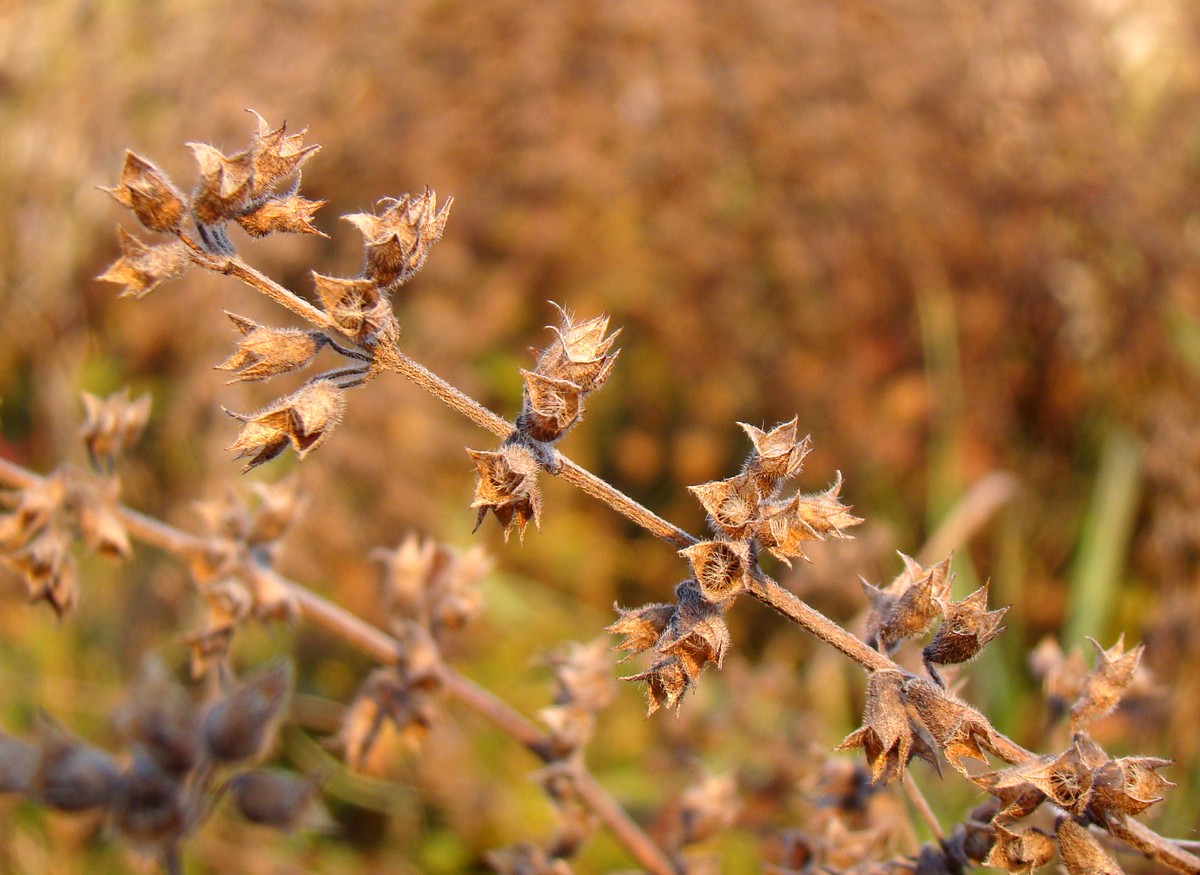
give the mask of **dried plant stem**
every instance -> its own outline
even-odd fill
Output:
[[[1154,832],[1143,824],[1129,817],[1118,819],[1111,819],[1104,825],[1108,831],[1142,853],[1148,858],[1167,866],[1177,871],[1200,875],[1200,858]]]
[[[395,664],[402,654],[402,642],[304,586],[269,569],[259,568],[256,573],[268,575],[287,593],[301,616],[382,664]],[[443,663],[438,664],[439,679],[448,694],[499,728],[544,762],[554,762],[548,738],[530,721],[502,700]],[[572,772],[580,795],[600,820],[626,848],[639,864],[654,875],[678,875],[678,870],[670,860],[582,765],[577,765]],[[117,514],[132,537],[183,558],[204,549],[206,541],[125,506],[118,506]],[[0,457],[0,484],[27,490],[38,485],[43,478]]]
[[[905,775],[901,781],[906,796],[930,831],[933,838],[939,843],[945,840],[945,835],[937,818],[925,797],[910,775]]]
[[[560,454],[558,458],[558,474],[565,480],[590,495],[602,501],[660,539],[681,548],[697,543],[698,539],[658,516],[628,496],[613,487],[605,481]]]
[[[189,258],[198,266],[214,272],[234,277],[310,323],[334,334],[341,334],[339,328],[326,313],[252,267],[238,256],[213,255],[206,250],[184,233],[180,232],[177,237],[189,248]]]

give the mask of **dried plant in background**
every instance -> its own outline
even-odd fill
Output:
[[[229,313],[240,338],[237,350],[218,367],[243,380],[268,381],[305,370],[324,352],[340,360],[254,413],[228,413],[242,425],[230,448],[253,469],[291,449],[301,460],[324,444],[347,412],[348,392],[395,371],[500,439],[496,450],[468,450],[476,471],[476,528],[491,512],[507,536],[543,519],[540,475],[561,477],[677,549],[690,574],[674,587],[674,602],[622,609],[608,632],[625,636],[616,649],[653,655],[649,667],[625,679],[645,684],[649,712],[680,707],[709,664],[720,670],[736,644],[725,617],[742,595],[757,599],[864,669],[867,695],[861,725],[839,747],[864,751],[870,778],[831,807],[852,810],[887,784],[902,783],[935,839],[906,855],[880,860],[869,817],[852,827],[831,817],[821,843],[790,842],[785,872],[955,872],[986,864],[1017,873],[1045,865],[1056,851],[1068,871],[1121,871],[1099,838],[1114,839],[1175,871],[1200,872],[1200,859],[1133,819],[1163,797],[1162,758],[1109,756],[1088,733],[1089,724],[1114,709],[1133,680],[1143,650],[1101,647],[1073,697],[1070,744],[1059,753],[1035,754],[998,731],[984,713],[958,698],[944,668],[970,662],[999,634],[1006,608],[988,610],[988,584],[954,602],[949,558],[928,567],[903,556],[904,571],[886,588],[863,582],[870,610],[866,642],[806,603],[763,571],[765,554],[788,565],[818,542],[843,540],[860,520],[841,499],[842,477],[821,492],[783,494],[812,447],[794,419],[767,430],[741,424],[753,447],[737,475],[691,487],[707,515],[711,536],[701,540],[655,514],[563,455],[555,445],[582,417],[585,398],[605,385],[618,359],[606,316],[578,320],[565,309],[524,382],[520,413],[511,424],[404,354],[391,296],[419,270],[446,228],[450,199],[439,208],[433,191],[381,201],[379,213],[346,216],[364,237],[363,268],[353,278],[312,274],[314,303],[255,270],[237,253],[231,223],[255,237],[278,233],[319,234],[311,220],[321,203],[299,195],[301,168],[318,148],[260,118],[250,146],[232,155],[192,143],[200,180],[188,196],[151,162],[129,152],[113,197],[165,242],[144,242],[120,229],[121,256],[101,277],[138,298],[195,267],[235,278],[307,322],[308,328],[271,327]],[[45,479],[10,463],[0,463],[0,478],[16,490],[4,521],[4,559],[27,579],[31,594],[64,613],[74,602],[69,544],[76,533],[101,552],[127,555],[129,536],[148,541],[184,559],[207,612],[204,626],[189,636],[196,673],[218,691],[197,720],[158,711],[174,692],[125,716],[132,751],[126,767],[47,724],[36,749],[10,742],[14,766],[5,786],[61,807],[107,807],[119,832],[160,842],[155,852],[168,872],[179,867],[179,844],[202,819],[215,765],[255,758],[274,728],[289,681],[285,662],[241,683],[232,680],[229,644],[247,621],[303,616],[382,664],[363,681],[336,738],[350,764],[362,763],[387,724],[416,741],[434,725],[442,698],[457,698],[498,726],[546,763],[537,778],[560,816],[560,831],[548,845],[524,844],[494,852],[488,859],[501,872],[564,872],[597,823],[607,828],[641,867],[656,873],[700,872],[711,863],[683,851],[730,827],[739,815],[738,786],[729,776],[704,776],[678,799],[664,838],[657,840],[594,779],[583,757],[600,713],[613,699],[606,646],[571,645],[552,658],[554,703],[539,713],[545,731],[449,666],[445,638],[480,612],[474,586],[487,568],[483,558],[411,539],[377,555],[385,569],[390,632],[374,627],[274,570],[275,548],[301,503],[288,485],[264,489],[253,511],[234,499],[206,506],[207,535],[187,534],[119,505],[114,460],[145,423],[145,405],[119,397],[90,401],[85,436],[96,474],[60,470]],[[306,779],[253,770],[234,774],[224,783],[245,818],[283,827],[293,826],[317,787]],[[906,774],[914,756],[941,773],[942,760],[993,799],[943,830]],[[167,769],[155,752],[163,727],[180,729],[176,753],[200,742],[205,751]],[[941,622],[921,656],[928,680],[894,660],[904,640],[924,635]]]

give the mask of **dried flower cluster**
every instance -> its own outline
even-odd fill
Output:
[[[178,872],[180,844],[207,819],[222,796],[228,792],[238,813],[248,821],[288,830],[300,824],[316,798],[318,782],[292,773],[248,767],[269,745],[288,700],[292,677],[291,663],[282,659],[240,680],[229,680],[215,698],[196,704],[156,660],[147,661],[130,699],[114,714],[114,729],[124,749],[120,757],[83,741],[46,715],[38,717],[30,742],[0,733],[0,793],[17,793],[56,809],[71,812],[99,811],[117,834],[145,853],[163,860],[168,871]]]
[[[651,714],[660,707],[676,707],[707,665],[721,666],[731,641],[724,615],[740,594],[753,588],[763,577],[756,558],[763,549],[790,565],[790,558],[808,559],[801,546],[806,542],[847,537],[845,530],[861,522],[840,501],[841,477],[824,492],[779,497],[785,483],[799,473],[810,446],[808,436],[798,440],[796,419],[766,431],[741,423],[753,446],[738,476],[690,487],[707,512],[715,539],[698,542],[679,551],[691,564],[692,576],[675,586],[675,604],[654,604],[624,611],[608,631],[625,636],[616,649],[629,651],[631,655],[654,649],[657,659],[649,669],[627,679],[646,683]]]
[[[1160,800],[1171,783],[1157,773],[1170,761],[1146,756],[1111,757],[1089,732],[1090,724],[1114,711],[1133,684],[1144,650],[1097,645],[1093,667],[1046,647],[1035,660],[1056,714],[1070,714],[1070,745],[1056,754],[1035,754],[998,732],[984,713],[952,694],[938,667],[966,664],[1000,633],[1006,608],[988,610],[988,584],[955,602],[950,559],[926,567],[902,554],[903,570],[887,587],[861,582],[870,607],[864,642],[769,578],[758,562],[765,552],[790,567],[813,542],[843,539],[860,521],[841,500],[841,475],[823,492],[784,494],[811,449],[795,418],[767,430],[741,424],[753,447],[737,475],[690,488],[706,512],[711,537],[698,541],[564,457],[554,445],[582,419],[586,396],[606,384],[619,354],[605,315],[579,321],[565,309],[524,382],[520,415],[510,424],[400,352],[391,295],[418,272],[445,228],[450,199],[439,207],[432,191],[381,201],[379,213],[346,216],[364,236],[364,266],[355,278],[314,275],[314,305],[252,269],[238,255],[229,233],[234,223],[250,234],[319,233],[310,221],[321,204],[299,195],[300,170],[318,148],[260,118],[248,148],[233,155],[192,143],[200,179],[188,196],[148,160],[128,152],[118,186],[107,191],[148,230],[174,239],[151,246],[120,230],[121,257],[102,277],[138,298],[192,266],[234,277],[309,323],[303,328],[266,326],[231,313],[238,348],[217,366],[236,382],[267,380],[305,370],[324,354],[344,359],[253,414],[229,413],[243,425],[231,448],[253,469],[290,448],[303,459],[327,439],[346,411],[346,391],[391,371],[410,379],[501,439],[496,451],[468,450],[476,470],[476,530],[490,512],[508,536],[542,520],[541,474],[562,476],[674,546],[690,566],[672,601],[623,610],[606,631],[623,637],[614,649],[652,655],[648,669],[626,678],[646,685],[649,711],[676,708],[709,664],[721,669],[733,645],[725,614],[744,594],[760,600],[858,664],[867,674],[862,724],[837,749],[863,751],[866,763],[821,767],[816,801],[822,815],[783,834],[778,873],[912,873],[957,875],[979,865],[1027,873],[1058,859],[1067,872],[1121,872],[1102,834],[1178,871],[1200,872],[1200,859],[1132,819]],[[204,535],[185,534],[120,506],[116,462],[147,424],[149,401],[118,393],[105,400],[86,395],[84,437],[93,470],[88,476],[64,467],[44,479],[3,462],[8,512],[0,516],[0,559],[24,576],[33,600],[47,600],[60,615],[75,603],[73,539],[111,556],[128,557],[132,535],[184,558],[204,610],[202,625],[188,636],[195,674],[207,677],[212,696],[195,703],[158,667],[150,665],[114,726],[126,751],[119,757],[90,746],[45,717],[29,743],[0,734],[0,788],[67,811],[99,810],[116,831],[156,856],[170,874],[180,871],[180,847],[227,792],[244,819],[283,828],[298,825],[318,794],[315,780],[244,766],[264,754],[282,717],[292,682],[291,662],[283,658],[237,681],[231,671],[230,643],[246,621],[306,618],[380,663],[361,682],[329,742],[352,768],[371,770],[385,732],[418,745],[440,720],[443,700],[453,697],[484,716],[542,761],[535,778],[558,815],[551,840],[520,842],[487,855],[497,872],[563,875],[600,824],[608,828],[640,866],[658,875],[713,871],[713,859],[682,852],[730,829],[748,811],[742,774],[703,773],[664,805],[653,837],[599,787],[584,754],[599,737],[600,713],[615,700],[611,656],[604,640],[564,646],[549,659],[555,691],[538,725],[455,671],[446,658],[451,640],[484,608],[479,586],[492,561],[480,550],[460,551],[413,535],[374,555],[384,571],[376,626],[283,577],[275,568],[282,538],[305,505],[294,481],[258,487],[258,502],[246,505],[234,495],[199,505]],[[946,831],[926,812],[935,841],[896,852],[895,834],[876,815],[892,784],[904,784],[914,756],[942,775],[943,761],[990,798]],[[892,660],[904,641],[928,634],[938,627],[920,654],[928,679]]]

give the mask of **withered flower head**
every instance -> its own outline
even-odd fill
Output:
[[[257,118],[257,129],[251,140],[250,151],[253,176],[251,188],[252,197],[257,199],[268,193],[281,181],[297,174],[304,163],[320,149],[320,145],[303,146],[304,130],[288,135],[286,122],[273,130],[263,117],[253,110],[248,110]]]
[[[343,751],[347,765],[352,769],[362,769],[385,725],[392,724],[410,746],[417,746],[437,717],[437,698],[439,687],[436,677],[419,673],[414,674],[398,666],[388,666],[374,670],[360,686],[343,722],[336,741]]]
[[[143,226],[152,231],[173,232],[178,230],[186,210],[186,205],[182,194],[165,174],[150,161],[130,151],[126,151],[119,184],[116,188],[101,187],[121,204],[133,211]]]
[[[539,529],[542,500],[537,478],[540,467],[532,451],[518,443],[510,443],[493,452],[467,449],[477,471],[475,497],[471,507],[478,509],[476,531],[490,510],[501,525],[506,542],[513,527],[522,539],[526,526],[531,519]]]
[[[747,588],[751,561],[749,544],[744,541],[713,540],[700,542],[678,551],[692,566],[694,578],[700,590],[707,599],[723,606],[730,604],[737,596]]]
[[[239,451],[236,458],[253,456],[242,471],[247,471],[277,456],[290,444],[299,459],[303,459],[322,444],[340,421],[345,407],[344,391],[328,379],[314,379],[292,394],[278,400],[255,414],[245,415],[226,410],[230,416],[244,423],[236,441],[228,449]]]
[[[364,213],[345,215],[344,219],[355,225],[365,238],[366,256],[364,275],[383,289],[391,289],[404,283],[422,267],[433,244],[439,240],[444,230],[453,198],[447,198],[438,211],[435,193],[427,187],[420,196],[406,194],[397,199],[387,198],[380,202],[386,208],[378,215]]]
[[[560,314],[560,326],[546,326],[555,333],[555,340],[541,351],[535,369],[536,373],[552,380],[566,381],[575,385],[585,394],[600,388],[611,372],[620,350],[609,352],[621,329],[606,336],[610,317],[603,315],[581,322],[575,322],[572,314],[551,301]]]
[[[249,151],[242,151],[229,156],[209,144],[199,143],[187,143],[196,161],[200,177],[192,196],[193,213],[198,223],[208,226],[213,226],[235,219],[246,207],[251,197],[254,178],[254,159]]]
[[[1088,829],[1069,817],[1062,817],[1057,820],[1055,829],[1061,861],[1069,875],[1123,875],[1123,870],[1115,860],[1104,850]]]
[[[108,753],[85,743],[44,714],[39,717],[36,726],[36,743],[40,750],[39,765],[30,783],[31,788],[38,798],[46,804],[65,811],[79,811],[111,804],[120,785],[120,773],[116,762]]]
[[[582,413],[583,391],[576,383],[521,369],[524,384],[522,413],[518,422],[518,429],[529,438],[541,442],[553,442],[562,437],[570,427],[578,421]]]
[[[119,297],[133,296],[141,298],[165,281],[182,276],[190,265],[186,249],[181,242],[177,241],[148,246],[118,226],[118,237],[122,256],[96,279],[124,286]]]
[[[923,649],[923,660],[932,677],[941,684],[941,680],[932,665],[960,664],[972,660],[1003,628],[1000,623],[1008,607],[989,612],[986,607],[989,584],[985,584],[960,602],[949,602],[948,597],[938,597],[938,602],[944,614],[942,623],[930,644]]]
[[[751,477],[764,497],[772,497],[784,483],[800,472],[804,459],[812,449],[809,436],[796,440],[798,417],[777,425],[769,431],[764,431],[745,423],[739,423],[755,447],[744,463],[743,474]]]
[[[273,483],[256,483],[251,486],[259,502],[247,524],[244,538],[249,545],[258,546],[269,544],[280,539],[307,507],[307,499],[301,491],[299,479],[293,475]]]
[[[218,762],[232,762],[257,757],[267,744],[284,709],[292,685],[293,671],[289,660],[279,659],[254,673],[228,690],[208,708],[200,725],[201,738],[210,755]]]
[[[990,723],[980,712],[930,682],[917,678],[911,678],[903,690],[906,699],[952,766],[963,775],[969,775],[962,761],[968,758],[988,763],[985,751],[992,750],[995,732]]]
[[[130,389],[126,386],[103,399],[86,392],[81,393],[85,411],[85,418],[79,434],[85,442],[92,465],[98,469],[111,471],[115,460],[137,440],[148,423],[152,400],[147,392],[134,401],[130,400]]]
[[[1076,733],[1071,747],[1052,760],[1032,762],[1018,769],[1024,779],[1041,791],[1057,806],[1077,816],[1082,814],[1090,801],[1095,771],[1109,758],[1085,733]]]
[[[656,603],[647,605],[634,609],[624,609],[614,605],[620,616],[618,620],[606,627],[606,632],[626,636],[612,649],[630,651],[625,660],[653,646],[669,623],[676,610],[676,606],[672,604]]]
[[[646,683],[648,702],[647,714],[651,715],[661,707],[670,708],[679,706],[683,696],[693,684],[692,678],[682,660],[679,656],[671,655],[656,661],[647,671],[634,675],[621,678],[622,680]]]
[[[1019,820],[1033,813],[1046,799],[1047,795],[1027,779],[1026,773],[1046,766],[1054,761],[1054,757],[1046,755],[1024,763],[997,771],[992,771],[966,776],[974,783],[992,795],[1000,808],[998,816],[1013,820]]]
[[[949,595],[954,576],[950,569],[951,557],[925,569],[913,559],[901,553],[905,568],[886,589],[880,589],[861,579],[862,586],[871,606],[867,622],[867,640],[885,653],[891,653],[902,640],[924,634],[942,612],[942,603]]]
[[[925,728],[911,719],[904,700],[905,675],[900,671],[884,670],[869,674],[862,727],[849,735],[835,750],[864,749],[871,771],[874,784],[885,784],[902,778],[909,760],[916,755],[927,761],[936,771],[939,767],[933,740]]]
[[[728,539],[740,541],[749,537],[758,518],[759,505],[762,495],[752,476],[744,473],[724,480],[712,481],[687,488],[694,494],[706,511],[711,525]]]
[[[1103,818],[1110,815],[1137,815],[1163,799],[1162,792],[1175,784],[1157,774],[1157,769],[1173,764],[1171,760],[1146,757],[1125,757],[1102,764],[1094,773],[1090,809],[1095,814]]]
[[[1010,831],[1001,823],[994,822],[995,842],[982,864],[1012,873],[1028,873],[1048,863],[1052,858],[1056,849],[1055,841],[1050,835],[1041,830],[1033,828]]]
[[[850,514],[848,507],[839,501],[842,479],[839,471],[836,481],[824,492],[806,495],[798,494],[787,500],[776,500],[762,504],[761,519],[755,527],[755,533],[759,541],[774,556],[790,566],[790,558],[808,559],[802,548],[805,541],[823,541],[829,538],[849,538],[844,530],[864,521]]]
[[[1082,695],[1071,710],[1071,729],[1078,729],[1095,720],[1110,714],[1117,706],[1126,689],[1132,683],[1142,656],[1144,645],[1139,645],[1126,654],[1123,633],[1113,647],[1106,650],[1094,639],[1088,638],[1096,652],[1096,660],[1090,673],[1084,678]]]
[[[1029,655],[1029,665],[1034,676],[1040,679],[1052,722],[1057,722],[1068,709],[1069,704],[1077,700],[1082,691],[1085,678],[1089,670],[1081,651],[1073,647],[1069,654],[1064,654],[1055,637],[1047,635]]]
[[[325,310],[344,335],[359,344],[368,347],[378,344],[394,343],[401,333],[390,300],[383,295],[373,280],[357,278],[351,279],[329,277],[313,272],[313,277],[317,293]]]
[[[230,382],[261,380],[302,368],[308,365],[328,339],[322,333],[291,328],[277,328],[261,325],[225,310],[226,314],[243,337],[238,343],[238,351],[215,368],[235,372],[236,376]]]

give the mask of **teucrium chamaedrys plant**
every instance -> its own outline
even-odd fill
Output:
[[[248,148],[231,156],[204,144],[192,144],[199,180],[188,196],[150,161],[129,152],[112,196],[164,241],[147,242],[119,229],[120,258],[101,276],[137,298],[194,267],[234,277],[304,319],[308,328],[272,327],[229,313],[240,338],[232,355],[219,365],[237,380],[269,380],[303,371],[327,348],[344,359],[253,413],[229,413],[242,425],[231,446],[249,470],[291,448],[302,459],[324,443],[345,414],[347,392],[391,371],[403,375],[499,438],[496,449],[468,451],[476,472],[476,528],[491,512],[507,537],[543,517],[540,475],[561,476],[674,546],[689,566],[671,601],[622,610],[607,631],[623,636],[616,649],[653,655],[648,668],[627,678],[645,683],[650,711],[678,707],[708,664],[720,668],[733,643],[724,615],[745,594],[761,601],[859,664],[867,674],[864,722],[840,747],[864,750],[873,787],[904,781],[914,755],[940,772],[945,761],[991,798],[951,832],[931,823],[936,839],[911,858],[836,866],[812,854],[783,871],[952,873],[983,864],[1018,873],[1045,865],[1056,852],[1069,872],[1121,871],[1097,837],[1105,832],[1177,871],[1200,872],[1200,859],[1132,819],[1161,797],[1163,759],[1110,756],[1087,734],[1088,723],[1113,709],[1132,680],[1142,649],[1097,648],[1096,664],[1080,681],[1071,715],[1072,744],[1057,754],[1035,755],[997,731],[985,715],[955,696],[936,667],[966,664],[999,634],[1005,609],[988,610],[988,586],[955,602],[949,559],[927,566],[903,556],[904,570],[885,588],[862,582],[870,608],[864,642],[780,586],[758,563],[763,551],[790,565],[810,542],[844,538],[860,520],[841,499],[842,478],[816,494],[785,493],[811,448],[794,419],[767,430],[741,424],[753,447],[737,475],[691,488],[707,515],[711,535],[703,541],[662,519],[559,453],[555,443],[580,420],[588,394],[603,387],[618,359],[606,316],[578,320],[564,308],[524,382],[520,414],[510,423],[439,378],[401,351],[392,297],[421,267],[446,226],[451,200],[439,207],[433,191],[381,201],[378,212],[346,216],[364,237],[363,268],[354,278],[313,274],[312,301],[260,274],[240,257],[229,229],[234,223],[252,236],[319,233],[312,221],[321,204],[299,194],[301,170],[318,148],[260,118]],[[275,573],[271,549],[294,509],[267,490],[259,512],[217,507],[206,538],[189,537],[108,500],[95,502],[115,523],[78,525],[95,542],[122,553],[120,530],[165,546],[186,557],[210,613],[207,627],[192,638],[199,662],[224,665],[229,638],[247,616],[305,615],[386,664],[363,683],[340,738],[350,761],[362,759],[384,720],[421,732],[442,695],[453,695],[477,708],[546,762],[541,782],[563,815],[564,831],[550,849],[513,848],[491,860],[502,871],[563,872],[593,816],[610,828],[644,868],[657,872],[687,871],[681,845],[729,824],[733,787],[717,778],[692,797],[691,828],[667,848],[656,845],[590,776],[580,754],[593,733],[595,712],[612,697],[603,681],[609,658],[596,645],[566,651],[556,662],[556,703],[542,714],[546,733],[450,669],[441,655],[441,635],[478,609],[467,585],[479,566],[412,539],[381,555],[390,581],[393,629],[385,634]],[[64,610],[64,547],[33,545],[56,528],[48,525],[68,487],[6,465],[0,471],[20,491],[3,530],[6,557],[30,580],[32,591]],[[138,415],[90,402],[93,431],[111,441],[137,429]],[[928,678],[907,670],[891,657],[907,639],[924,636],[941,622],[921,656]],[[262,781],[243,777],[229,785],[242,793]]]

